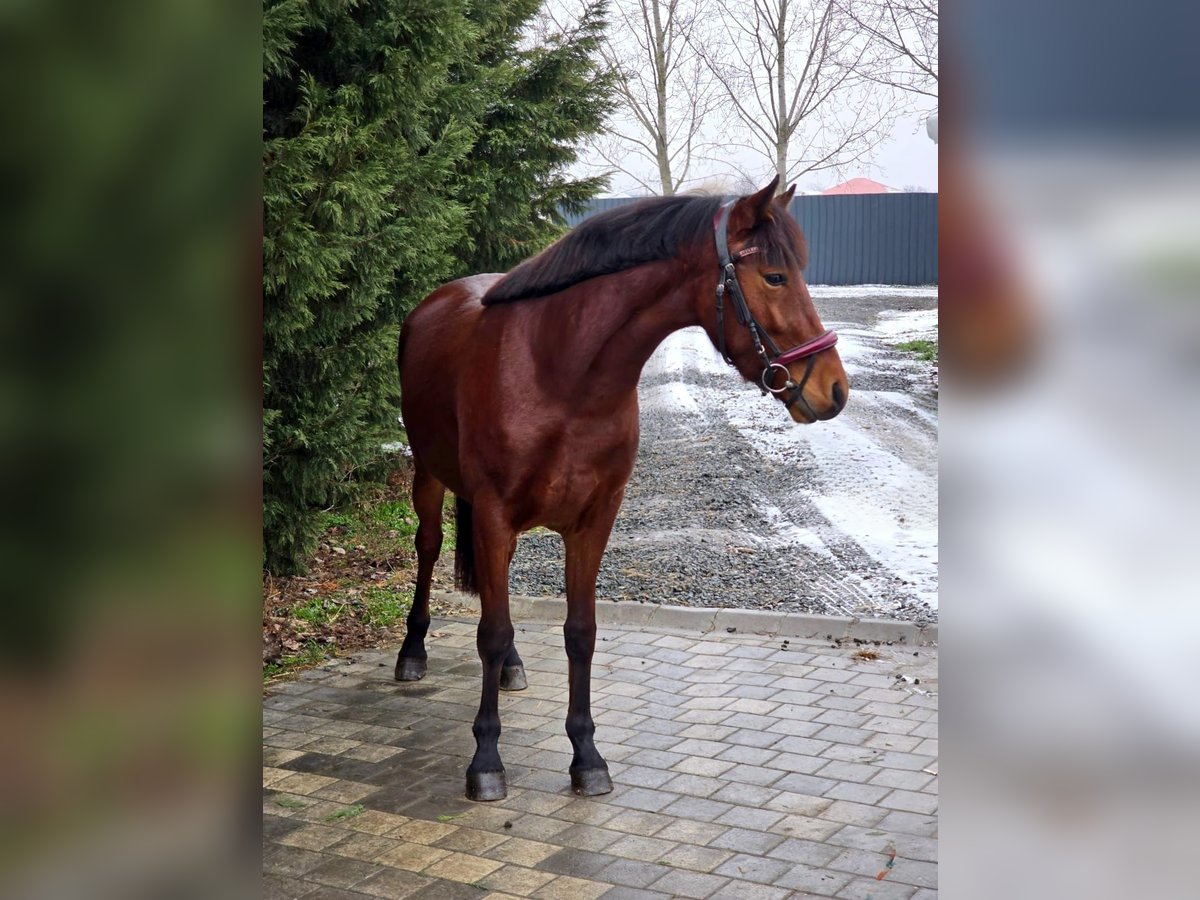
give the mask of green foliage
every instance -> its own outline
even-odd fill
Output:
[[[417,519],[414,511],[409,503],[403,500],[391,500],[377,503],[372,505],[369,510],[369,518],[375,525],[395,532],[401,537],[406,539],[411,538],[415,535],[417,527]]]
[[[407,590],[403,594],[388,588],[371,588],[364,592],[363,601],[366,610],[365,619],[368,624],[374,627],[388,627],[400,621],[406,617],[411,607],[411,599]]]
[[[455,267],[453,252],[464,228],[465,212],[447,201],[457,161],[470,149],[471,127],[449,109],[446,74],[472,38],[456,0],[369,0],[299,4],[285,0],[267,4],[264,19],[264,565],[275,573],[294,573],[311,550],[321,524],[317,512],[345,499],[351,473],[380,461],[380,446],[395,429],[397,392],[394,364],[396,334],[402,314]]]
[[[938,358],[938,344],[932,341],[920,339],[921,340],[912,340],[896,344],[897,349],[912,353],[924,361],[933,362],[937,362]]]
[[[332,822],[336,822],[359,816],[364,812],[365,807],[361,803],[337,810],[326,817],[326,821]]]
[[[306,603],[292,608],[291,613],[293,617],[301,619],[314,625],[326,624],[336,617],[345,604],[341,601],[331,598],[315,597]]]
[[[472,94],[478,115],[478,140],[463,165],[457,198],[470,212],[462,272],[505,271],[557,238],[564,230],[560,207],[577,210],[606,185],[605,178],[571,180],[564,171],[575,159],[578,142],[601,130],[612,107],[613,73],[597,63],[606,22],[607,0],[587,4],[576,23],[536,48],[515,50],[514,14],[527,21],[540,7],[540,0],[497,3],[481,0],[472,4],[471,17],[477,30],[478,57],[462,64],[458,74],[465,84],[480,82],[492,85],[492,92]]]
[[[366,498],[336,512],[326,513],[319,518],[322,530],[337,529],[326,537],[333,543],[344,547],[362,548],[370,559],[382,561],[393,559],[399,554],[411,553],[418,523],[416,515],[409,502],[403,499],[382,500]]]
[[[299,652],[281,657],[278,661],[264,665],[263,673],[264,681],[269,681],[277,676],[296,669],[314,665],[323,661],[326,657],[325,650],[315,641],[307,641]]]
[[[534,0],[266,0],[263,19],[264,135],[264,434],[264,567],[280,575],[300,571],[326,521],[322,513],[347,501],[356,483],[379,476],[387,463],[381,445],[397,439],[396,339],[402,316],[435,286],[460,274],[507,267],[553,240],[561,228],[558,204],[577,205],[603,185],[597,179],[572,180],[565,173],[580,139],[602,127],[610,86],[595,62],[604,24],[605,0],[589,5],[576,28],[537,47],[521,50],[523,30],[539,7]]]

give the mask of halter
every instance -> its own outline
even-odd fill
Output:
[[[778,396],[790,391],[794,392],[793,399],[784,403],[801,402],[812,419],[818,418],[803,396],[803,389],[814,368],[816,354],[835,345],[839,338],[831,329],[813,339],[786,351],[782,352],[750,311],[736,275],[735,263],[742,258],[761,252],[759,247],[744,248],[736,254],[730,254],[727,237],[728,222],[735,201],[730,201],[720,207],[714,219],[714,228],[717,253],[721,270],[721,279],[716,288],[716,305],[718,350],[728,365],[735,365],[726,350],[724,326],[724,296],[728,292],[737,321],[749,330],[757,354],[764,367],[759,382],[764,394],[770,393]],[[799,384],[793,382],[786,364],[807,358],[805,373]],[[782,388],[773,388],[769,381],[777,368],[783,372],[786,381]]]

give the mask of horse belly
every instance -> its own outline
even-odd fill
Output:
[[[576,420],[568,424],[559,440],[540,454],[544,462],[526,489],[525,521],[518,523],[521,528],[539,525],[561,532],[572,530],[586,521],[595,509],[618,502],[632,472],[637,450],[637,417],[634,409],[631,422],[628,416],[607,417],[598,421]]]

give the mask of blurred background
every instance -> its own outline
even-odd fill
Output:
[[[0,644],[0,896],[160,896],[184,887],[217,897],[257,892],[254,775],[260,686],[254,596],[259,558],[258,436],[260,251],[259,148],[259,15],[242,4],[186,0],[108,4],[11,2],[0,5],[0,89],[6,114],[0,164],[4,201],[0,223],[0,297],[4,301],[0,385],[4,613]]]
[[[230,2],[119,2],[107,4],[7,2],[0,10],[0,87],[8,114],[0,161],[3,190],[0,296],[5,301],[0,389],[5,620],[0,630],[0,895],[29,896],[253,895],[258,889],[256,789],[261,662],[255,617],[261,601],[261,211],[261,50],[258,12]],[[1200,486],[1196,467],[1200,365],[1200,111],[1195,46],[1200,10],[1180,5],[966,0],[947,11],[948,85],[938,117],[942,251],[942,688],[946,708],[941,878],[948,897],[1190,897],[1200,783],[1200,711],[1188,679],[1200,651],[1199,594],[1189,568],[1200,554]]]
[[[1197,9],[1177,4],[970,2],[947,9],[947,85],[941,117],[942,323],[946,359],[941,396],[942,678],[944,704],[941,886],[948,897],[1179,897],[1195,895],[1187,869],[1199,828],[1194,813],[1200,783],[1200,706],[1191,687],[1191,662],[1200,650],[1200,597],[1192,572],[1200,529],[1196,456],[1200,373],[1200,97],[1183,85],[1196,83]]]

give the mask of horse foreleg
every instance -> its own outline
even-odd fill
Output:
[[[484,503],[476,503],[474,513],[474,542],[476,573],[481,601],[481,614],[477,635],[477,647],[482,665],[482,685],[480,706],[472,728],[478,746],[466,773],[466,794],[468,799],[483,801],[504,799],[507,793],[504,768],[498,750],[498,740],[501,730],[498,706],[501,672],[513,646],[514,630],[510,619],[508,587],[508,563],[514,534],[511,527],[505,523],[499,509]]]
[[[568,610],[564,630],[565,648],[569,663],[569,699],[566,730],[574,750],[570,771],[572,789],[576,794],[589,796],[607,793],[613,789],[606,762],[595,747],[594,738],[595,727],[590,708],[591,665],[596,640],[595,587],[600,564],[620,501],[619,492],[610,507],[603,510],[581,529],[564,536],[566,555],[566,581]]]
[[[412,489],[413,505],[419,522],[415,542],[418,560],[417,582],[412,606],[407,619],[406,635],[397,659],[395,677],[398,681],[416,681],[423,677],[427,669],[427,657],[424,642],[430,623],[429,598],[433,569],[440,554],[443,539],[442,510],[445,487],[416,462]]]

